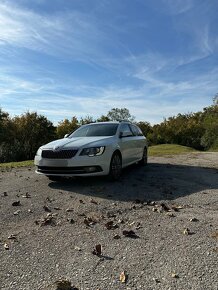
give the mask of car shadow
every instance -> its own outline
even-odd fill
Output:
[[[115,182],[107,180],[107,177],[81,177],[64,179],[58,182],[50,182],[49,185],[52,189],[64,190],[70,192],[78,193],[86,196],[97,197],[119,201],[132,201],[137,200],[144,201],[171,200],[201,191],[205,191],[211,189],[218,189],[218,170],[213,168],[183,165],[156,163],[149,163],[147,166],[143,167],[137,165],[131,166],[123,170],[122,176],[120,180]]]

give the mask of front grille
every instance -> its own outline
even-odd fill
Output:
[[[62,150],[58,151],[48,150],[43,150],[42,152],[42,156],[43,158],[54,159],[69,159],[75,156],[78,151],[79,150],[75,150],[69,149],[71,150]]]

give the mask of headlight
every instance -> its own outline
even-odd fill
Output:
[[[102,147],[94,147],[88,148],[84,148],[80,154],[81,156],[88,155],[89,157],[98,156],[103,154],[105,149],[105,146],[100,146]]]
[[[36,153],[37,156],[41,156],[42,152],[42,150],[43,149],[39,148]]]

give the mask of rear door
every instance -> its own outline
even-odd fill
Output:
[[[121,151],[122,156],[122,160],[123,166],[125,166],[129,164],[135,160],[135,146],[134,141],[135,143],[135,137],[132,132],[128,123],[122,123],[120,127],[120,134],[121,132],[124,136],[120,138],[119,144]]]
[[[143,154],[143,150],[146,144],[145,142],[145,138],[142,133],[140,129],[135,125],[131,124],[130,126],[134,136],[134,145],[135,149],[134,154],[136,160],[137,160],[141,159]]]

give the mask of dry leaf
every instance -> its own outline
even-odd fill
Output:
[[[97,223],[95,222],[97,221],[95,221],[90,217],[84,219],[84,224],[87,226],[91,226]]]
[[[51,212],[51,209],[48,208],[48,206],[44,205],[43,208],[46,212]]]
[[[67,207],[66,212],[72,212],[74,210],[72,208],[68,208]]]
[[[31,197],[29,193],[27,191],[24,196],[23,194],[22,197],[25,198],[30,198]]]
[[[59,207],[54,207],[55,210],[61,210],[61,208]]]
[[[99,244],[95,246],[95,248],[92,253],[93,253],[93,255],[101,256],[102,251],[102,247],[101,244]]]
[[[105,226],[108,230],[110,230],[118,228],[118,225],[117,224],[113,224],[113,221],[110,221],[106,223]]]
[[[67,221],[71,223],[72,224],[74,224],[76,222],[72,219],[74,218],[67,218]]]
[[[195,222],[200,221],[196,218],[192,218],[188,221]]]
[[[168,212],[167,215],[170,217],[175,217],[175,216],[172,212]]]
[[[16,201],[12,203],[12,206],[20,206],[20,204],[21,206],[20,201]]]
[[[210,235],[214,238],[218,238],[218,231],[211,234],[213,235]]]
[[[16,235],[12,234],[8,236],[8,239],[12,239],[15,240],[16,239]]]
[[[113,239],[121,239],[121,238],[118,234],[114,236]]]
[[[6,242],[4,245],[5,250],[9,250],[9,246]]]
[[[122,271],[120,275],[120,280],[122,283],[126,283],[127,279],[127,275],[126,275],[125,271]]]
[[[135,238],[139,238],[140,237],[136,235],[134,231],[130,230],[130,231],[125,230],[124,229],[123,234],[125,237],[133,238],[137,239]]]
[[[66,280],[59,280],[55,282],[56,287],[57,285],[57,290],[71,290],[72,288],[71,282]]]
[[[93,199],[91,199],[90,202],[97,205],[99,203]]]
[[[162,210],[169,211],[170,209],[166,204],[162,203],[161,203],[160,206],[164,209]]]
[[[178,278],[178,274],[174,273],[171,273],[171,277],[174,278]]]
[[[190,234],[190,230],[187,228],[185,228],[183,232],[184,235],[189,235]]]

